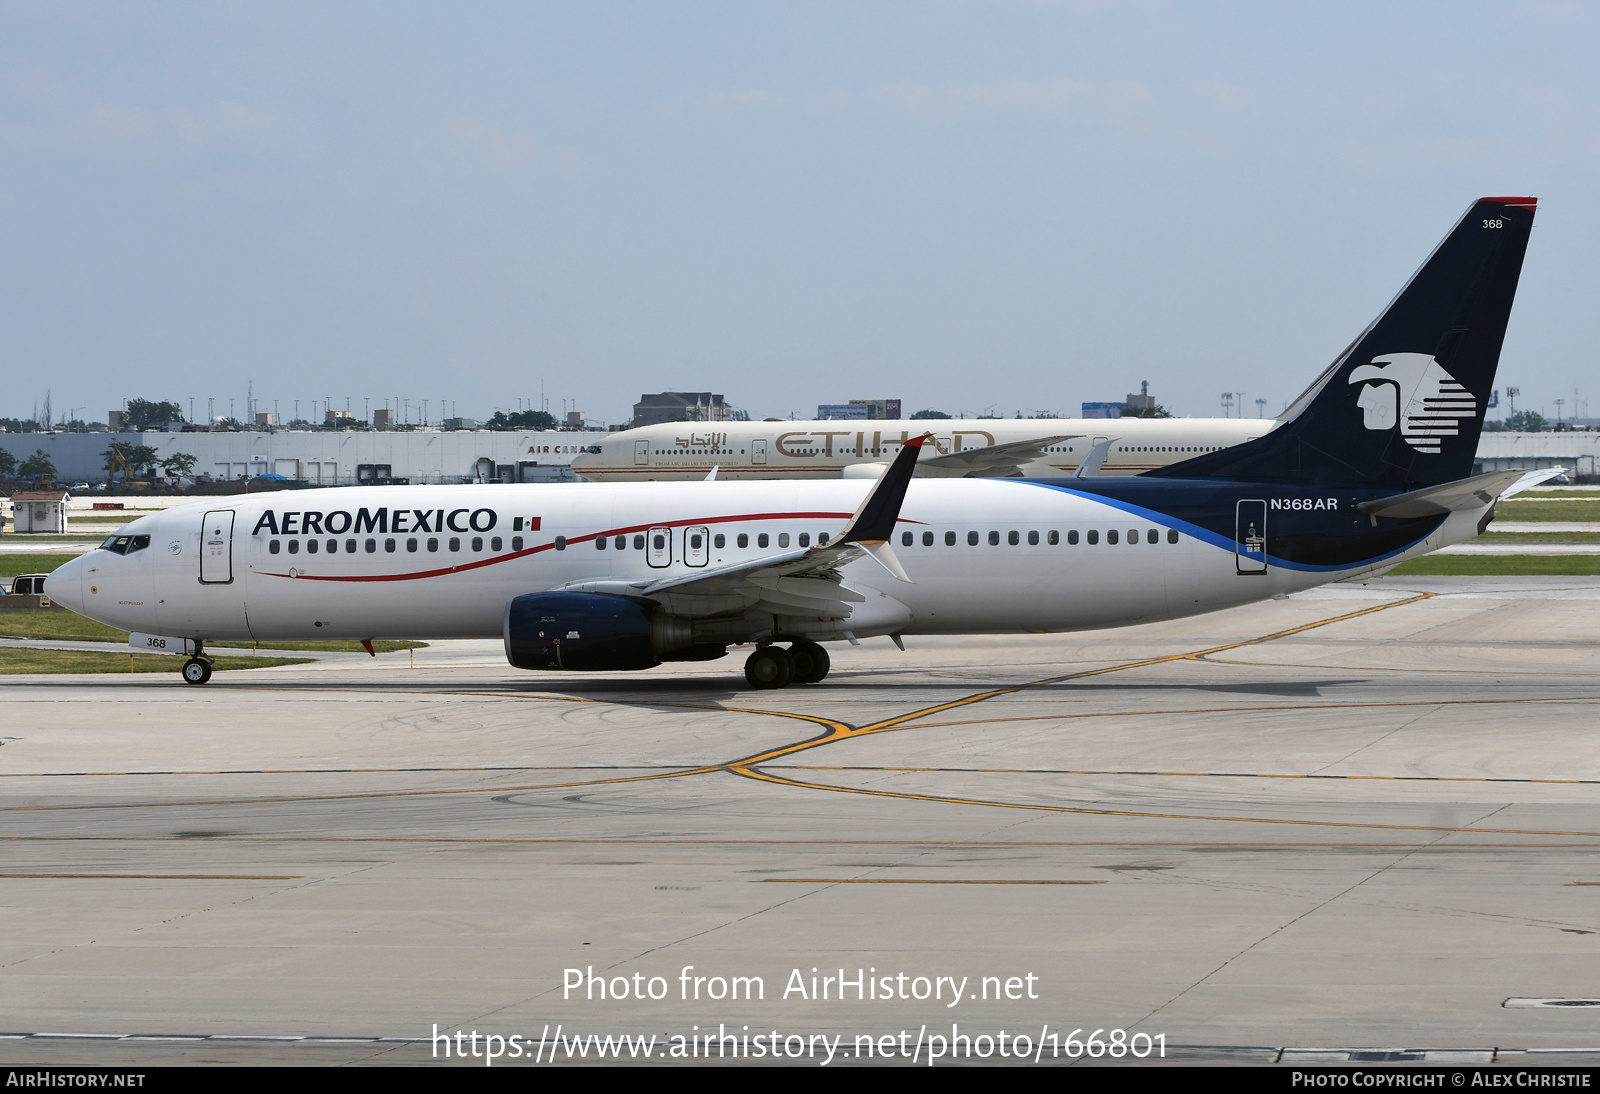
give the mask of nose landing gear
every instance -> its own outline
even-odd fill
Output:
[[[186,684],[195,685],[202,685],[208,682],[211,677],[213,669],[213,659],[204,655],[202,643],[196,642],[194,655],[183,664],[182,671],[182,676]]]
[[[830,659],[825,648],[814,642],[796,642],[787,649],[770,645],[760,647],[751,654],[746,663],[745,672],[747,680],[752,687],[760,690],[779,689],[794,683],[817,683],[826,677],[830,667]]]

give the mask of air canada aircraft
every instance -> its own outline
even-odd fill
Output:
[[[1168,619],[1244,604],[1375,571],[1478,534],[1492,518],[1494,503],[1523,473],[1470,474],[1537,202],[1532,198],[1479,199],[1386,309],[1264,436],[1134,476],[1037,479],[912,477],[922,437],[911,437],[876,480],[356,487],[216,499],[143,517],[48,577],[45,593],[79,613],[131,632],[134,647],[185,653],[183,679],[200,685],[211,675],[208,643],[255,640],[501,637],[511,665],[530,670],[630,670],[723,657],[731,645],[752,644],[744,674],[756,689],[822,681],[830,664],[822,642],[886,636],[1070,631]]]

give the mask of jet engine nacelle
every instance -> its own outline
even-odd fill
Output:
[[[545,592],[519,596],[507,604],[503,629],[507,661],[517,668],[586,671],[640,670],[653,667],[664,661],[709,660],[726,654],[724,645],[695,643],[688,621],[661,614],[659,604],[644,598],[604,593],[570,592]]]

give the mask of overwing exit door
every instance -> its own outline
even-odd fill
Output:
[[[686,565],[699,567],[707,564],[709,557],[709,533],[707,527],[692,527],[684,529],[684,543],[683,558]]]
[[[650,529],[647,535],[647,561],[650,566],[659,568],[669,566],[672,560],[672,542],[673,536],[671,527],[655,527]]]

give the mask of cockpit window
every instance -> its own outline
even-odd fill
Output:
[[[125,555],[146,549],[149,545],[150,539],[149,535],[113,535],[100,545],[102,549],[121,555]]]

